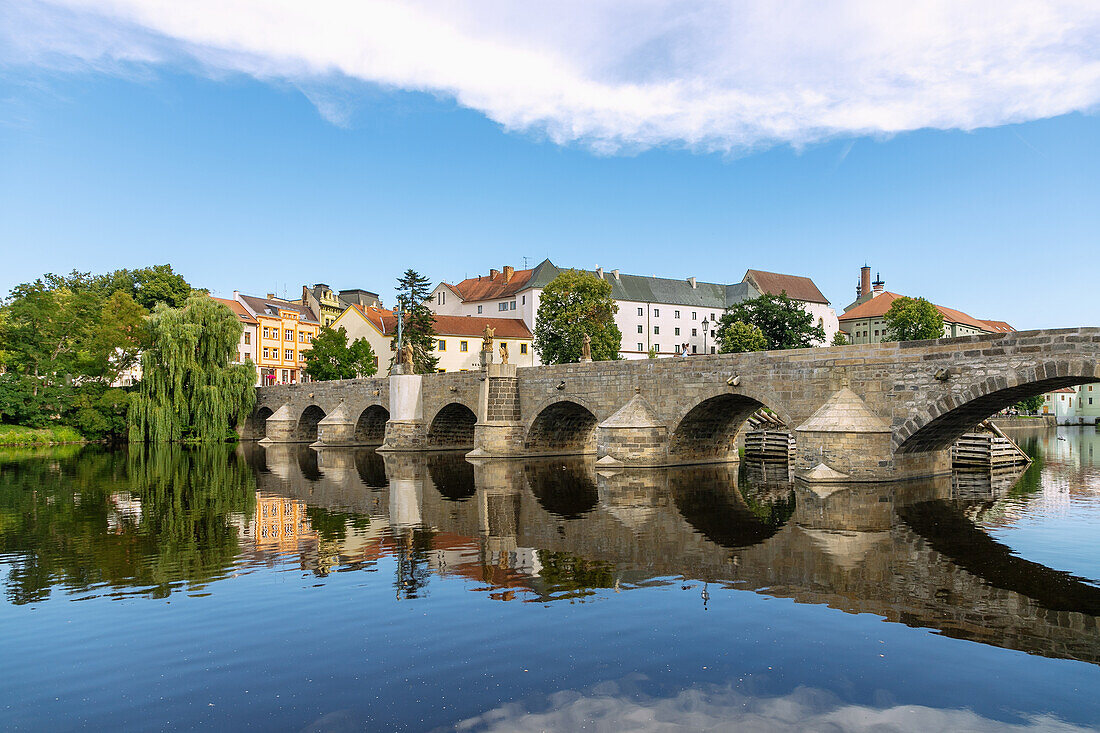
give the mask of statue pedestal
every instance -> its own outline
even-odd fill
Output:
[[[483,350],[480,353],[480,366],[482,370],[487,370],[489,366],[493,364],[493,350]]]

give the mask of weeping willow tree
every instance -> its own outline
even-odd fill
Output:
[[[185,439],[200,442],[221,442],[226,438],[227,430],[242,416],[250,412],[254,404],[255,369],[251,364],[231,365],[231,356],[236,353],[242,330],[238,317],[228,308],[203,293],[194,292],[178,310],[159,303],[150,319],[151,345],[142,355],[142,375],[140,393],[132,400],[128,417],[130,442],[171,442]]]

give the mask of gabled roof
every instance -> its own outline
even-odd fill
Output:
[[[989,331],[1000,333],[1007,333],[1014,332],[1017,330],[1005,321],[978,319],[983,323],[984,323]]]
[[[239,318],[242,323],[257,324],[258,322],[238,301],[234,300],[220,298],[211,296],[212,299],[230,308]]]
[[[1053,393],[1065,393],[1076,394],[1076,389],[1069,387],[1064,387],[1066,388],[1061,388],[1050,391]]]
[[[790,299],[806,302],[828,304],[829,302],[809,277],[784,274],[748,269],[742,281],[753,284],[758,291],[767,294],[777,296],[785,292]]]
[[[515,270],[507,280],[504,273],[495,271],[490,275],[468,278],[458,283],[443,283],[460,296],[464,301],[473,302],[510,297],[529,287],[528,282],[535,269]]]
[[[886,291],[838,316],[840,322],[869,318],[875,318],[882,317],[889,309],[894,300],[904,296],[887,291]],[[983,331],[991,330],[985,323],[960,311],[933,304],[936,309],[943,315],[945,322],[962,324]]]
[[[486,326],[495,329],[495,338],[530,339],[533,335],[521,319],[480,317],[476,316],[463,316],[434,314],[434,327],[437,334],[444,336],[460,336],[481,337]]]
[[[689,279],[674,279],[616,273],[612,270],[604,270],[601,277],[612,285],[612,298],[616,300],[712,308],[723,310],[728,306],[760,294],[745,283],[730,285],[697,281],[693,285]],[[543,288],[563,270],[547,260],[537,266],[529,283],[529,287]],[[598,277],[600,273],[594,270],[583,270]]]
[[[262,298],[240,294],[239,296],[257,316],[265,315],[277,317],[279,310],[293,311],[298,313],[300,320],[307,323],[318,324],[318,319],[311,309],[299,303],[279,298]]]
[[[391,310],[386,309],[375,306],[363,306],[355,302],[345,313],[349,312],[354,312],[359,314],[384,336],[395,334],[396,324],[396,317]]]

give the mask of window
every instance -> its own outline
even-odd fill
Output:
[[[659,344],[654,343],[656,344],[653,344],[653,349],[655,353],[659,353],[660,352],[660,348]]]
[[[642,316],[644,315],[644,311],[643,308],[639,307],[638,309],[637,307],[637,314],[638,316]]]
[[[639,342],[637,344],[637,351],[642,352],[640,351],[644,351],[644,347],[643,343]]]
[[[290,349],[284,349],[284,360],[289,361],[293,361],[293,351]]]
[[[692,353],[695,354],[697,353],[697,345],[692,345],[691,350],[692,348]]]
[[[478,305],[477,308],[477,312],[478,314],[482,314],[483,312],[483,307],[482,305]]]
[[[246,331],[244,333],[244,344],[249,345],[251,342],[250,336],[251,336],[250,332]]]
[[[518,304],[514,300],[510,302],[509,307],[510,310],[516,310],[516,305]]]
[[[464,340],[463,340],[461,341],[460,342],[460,352],[467,352],[468,350],[468,341]]]
[[[521,303],[525,305],[526,300],[526,296],[524,295],[522,296],[521,297]]]
[[[713,311],[710,315],[710,319],[713,323],[716,319],[716,316],[714,312]]]
[[[680,334],[680,328],[678,327],[677,326],[674,330],[674,335],[679,336]]]
[[[1088,391],[1092,391],[1093,390],[1093,386],[1091,385],[1088,386]]]
[[[269,358],[270,354],[269,349],[268,347],[264,347],[263,350],[263,356],[265,359]]]
[[[284,340],[289,341],[293,341],[294,339],[293,333],[294,334],[293,330],[287,329],[285,331],[285,336]]]
[[[696,328],[692,328],[691,334],[693,337],[697,337],[698,335],[698,329]]]
[[[299,332],[298,334],[299,338],[298,339],[300,343],[304,343],[306,339],[306,335],[305,332]]]
[[[659,328],[659,326],[654,326],[653,329],[654,334],[658,334],[660,333]]]
[[[245,352],[244,355],[244,360],[247,361],[251,360],[251,352]]]
[[[644,331],[643,327],[640,323],[637,327],[637,332],[639,333],[643,333]]]
[[[879,329],[875,329],[874,334],[877,338],[879,335],[880,334]]]
[[[498,305],[498,311],[507,311],[508,309],[508,303],[506,302],[500,302]]]
[[[660,310],[654,307],[653,312],[653,316],[655,317],[659,317],[660,315]]]
[[[445,305],[446,300],[444,291],[440,291],[437,295],[437,305]]]
[[[444,339],[439,339],[437,342],[437,351],[446,351],[446,343]]]
[[[717,353],[716,352],[716,347],[712,346],[711,345],[711,349],[710,353],[713,354]]]
[[[282,379],[285,383],[289,381],[289,371],[284,369],[283,371],[282,369]]]
[[[263,330],[263,337],[266,338],[270,338],[270,331],[269,327],[264,327]]]
[[[697,320],[697,312],[692,311],[694,312],[691,313],[691,319],[693,320]]]
[[[679,310],[675,310],[674,313],[674,319],[679,319],[680,317],[680,312]]]
[[[307,343],[311,343],[312,341],[312,334],[307,334]]]
[[[527,354],[528,352],[528,344],[523,343],[525,344],[520,344],[520,353],[523,354]],[[1090,402],[1091,404],[1091,400],[1090,398]]]
[[[1091,405],[1093,404],[1093,399],[1094,398],[1090,397],[1088,399],[1088,404]]]

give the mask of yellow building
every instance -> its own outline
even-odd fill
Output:
[[[277,298],[272,294],[262,298],[235,293],[235,297],[258,322],[259,342],[256,349],[256,361],[262,384],[292,384],[309,380],[304,373],[304,354],[311,348],[312,342],[320,330],[320,325],[313,311],[297,302]]]

